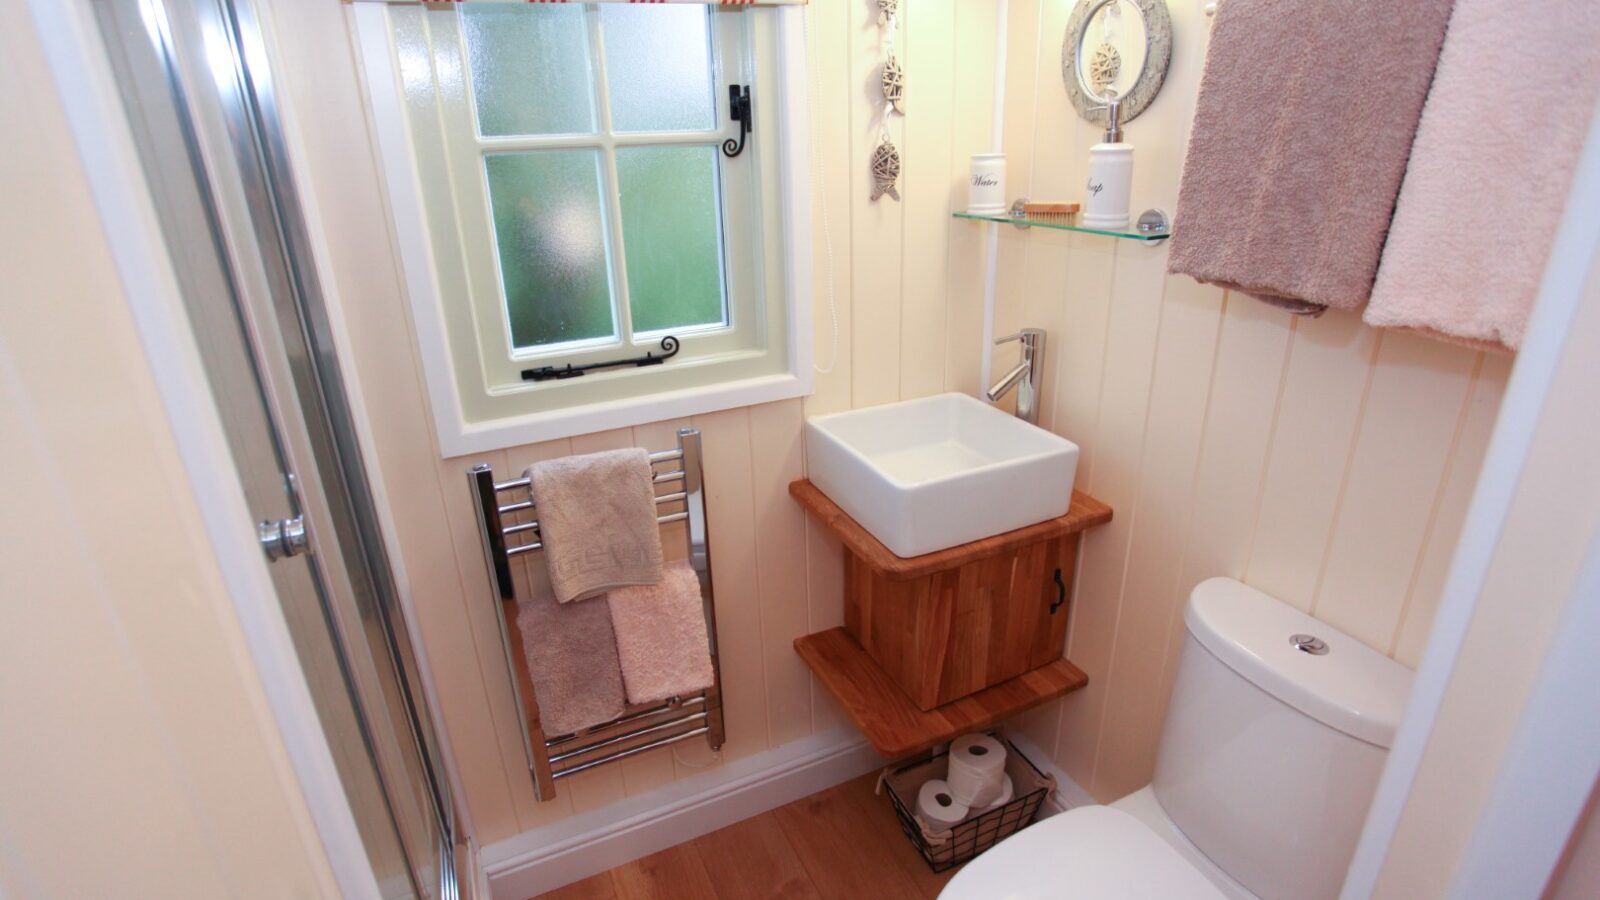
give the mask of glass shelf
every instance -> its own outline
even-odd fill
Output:
[[[1171,231],[1142,232],[1135,229],[1115,230],[1086,227],[1069,221],[1045,220],[1023,217],[1015,217],[1006,214],[988,215],[980,215],[963,212],[954,212],[953,217],[967,220],[988,222],[1025,227],[1034,227],[1084,233],[1147,242],[1161,241],[1171,237]]]

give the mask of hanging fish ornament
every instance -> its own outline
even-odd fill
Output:
[[[904,116],[904,104],[905,77],[904,72],[894,53],[894,33],[900,0],[877,0],[879,10],[878,25],[889,28],[885,40],[887,52],[881,78],[881,85],[885,101],[883,116],[883,131],[880,143],[874,151],[871,162],[873,182],[872,201],[876,201],[886,194],[897,202],[901,199],[896,187],[901,165],[900,155],[888,132],[888,119],[891,108]]]
[[[900,154],[888,136],[884,135],[872,158],[871,167],[874,184],[871,200],[875,201],[885,194],[897,201],[901,199],[895,187],[900,171]]]
[[[883,67],[882,78],[882,88],[885,101],[892,105],[895,112],[905,116],[905,75],[902,67],[898,60],[891,51]]]

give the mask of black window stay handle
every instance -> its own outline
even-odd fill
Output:
[[[547,366],[521,371],[522,380],[539,382],[554,379],[563,380],[583,376],[586,372],[601,369],[626,366],[641,367],[659,365],[676,355],[681,347],[679,341],[675,336],[667,335],[660,340],[660,348],[663,352],[659,355],[649,351],[640,357],[592,363],[585,365],[575,366],[569,363],[562,367]]]
[[[730,108],[729,113],[730,119],[741,126],[737,141],[731,138],[723,142],[722,151],[729,158],[737,157],[744,151],[746,139],[752,128],[752,118],[750,98],[750,89],[748,85],[730,84],[729,88]]]

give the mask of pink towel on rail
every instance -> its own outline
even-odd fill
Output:
[[[679,560],[666,565],[661,583],[615,589],[606,595],[616,636],[616,647],[628,701],[635,704],[655,703],[670,697],[691,694],[712,686],[713,676],[708,635],[699,578],[687,561]]]
[[[1456,0],[1435,79],[1425,107],[1365,320],[1373,326],[1409,328],[1475,346],[1514,350],[1520,343],[1573,178],[1574,171],[1600,92],[1600,3],[1595,0]]]
[[[1299,313],[1317,314],[1327,307],[1357,308],[1368,299],[1410,149],[1443,37],[1452,0],[1368,2],[1361,0],[1225,0],[1216,13],[1182,178],[1168,270],[1244,292]],[[1501,101],[1518,108],[1515,92],[1509,90]],[[1532,73],[1503,73],[1520,82]]]
[[[572,733],[619,717],[624,713],[624,690],[609,604],[598,600],[562,604],[557,601],[543,573],[528,567],[532,588],[528,599],[517,603],[516,624],[534,689],[543,733],[550,736]]]

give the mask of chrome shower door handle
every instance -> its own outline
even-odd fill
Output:
[[[295,556],[305,551],[308,546],[308,534],[303,515],[277,520],[265,520],[258,524],[258,538],[269,561]]]

